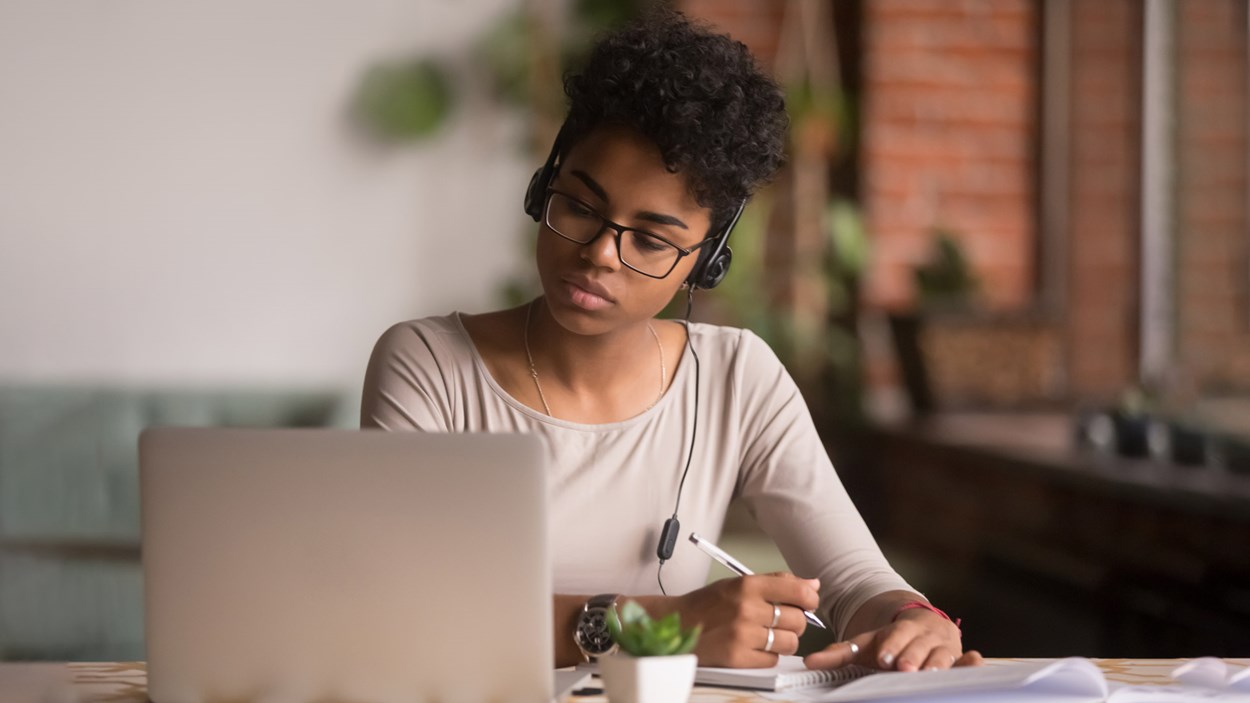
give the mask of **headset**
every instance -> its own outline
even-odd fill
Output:
[[[684,321],[687,331],[687,344],[695,363],[695,388],[694,411],[688,455],[678,488],[673,514],[664,523],[656,550],[659,561],[657,579],[661,592],[666,594],[661,576],[663,564],[671,558],[680,530],[678,515],[681,497],[693,455],[697,430],[700,366],[698,355],[691,341],[689,326],[693,303],[693,294],[696,289],[712,289],[721,283],[727,274],[732,260],[732,252],[727,243],[730,234],[741,217],[747,201],[743,199],[727,223],[711,236],[715,242],[700,249],[696,263],[685,283],[687,291],[687,307]],[[559,169],[559,160],[566,139],[567,121],[560,128],[545,163],[536,170],[525,193],[524,211],[537,222],[541,222],[549,187]]]

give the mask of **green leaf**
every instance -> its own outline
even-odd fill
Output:
[[[623,651],[634,656],[663,656],[689,652],[697,641],[701,628],[697,627],[687,631],[682,630],[679,613],[672,613],[654,621],[636,601],[627,601],[620,606],[619,613],[614,611],[607,614],[607,625],[614,639]]]
[[[622,638],[622,626],[615,609],[609,608],[606,615],[605,620],[610,634],[614,641],[619,642]]]
[[[622,622],[629,626],[638,625],[650,625],[650,619],[645,610],[635,601],[629,600],[622,605],[620,614]]]
[[[701,634],[701,625],[697,625],[692,629],[686,632],[681,641],[671,654],[685,654],[693,651],[698,641]]]
[[[826,207],[825,218],[826,228],[830,235],[833,252],[838,267],[847,274],[853,277],[861,277],[868,267],[870,254],[868,237],[865,232],[859,210],[852,202],[842,199],[835,199]]]
[[[639,638],[637,632],[624,632],[622,638],[618,643],[622,650],[632,654],[644,650],[644,644]]]

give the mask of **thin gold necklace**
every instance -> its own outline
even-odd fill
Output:
[[[536,298],[527,308],[526,320],[524,330],[524,344],[531,374],[545,412],[549,416],[553,416],[539,380],[539,375],[534,364],[529,343],[529,331],[533,308],[537,301]],[[656,342],[660,359],[660,386],[659,393],[654,401],[648,406],[647,410],[651,409],[663,396],[667,381],[666,368],[662,343],[649,320],[647,326]]]

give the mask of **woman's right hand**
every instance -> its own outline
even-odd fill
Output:
[[[815,610],[819,604],[819,580],[800,578],[792,574],[782,572],[725,579],[678,597],[676,602],[684,628],[701,623],[703,630],[695,651],[701,666],[745,668],[762,668],[776,665],[779,655],[797,652],[799,637],[808,625],[802,610]],[[773,632],[772,644],[766,648],[770,628]]]

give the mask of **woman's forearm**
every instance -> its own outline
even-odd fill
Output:
[[[578,616],[590,596],[564,595],[555,595],[553,599],[554,633],[554,644],[555,664],[557,668],[562,667],[573,666],[584,660],[575,642],[573,636]]]

